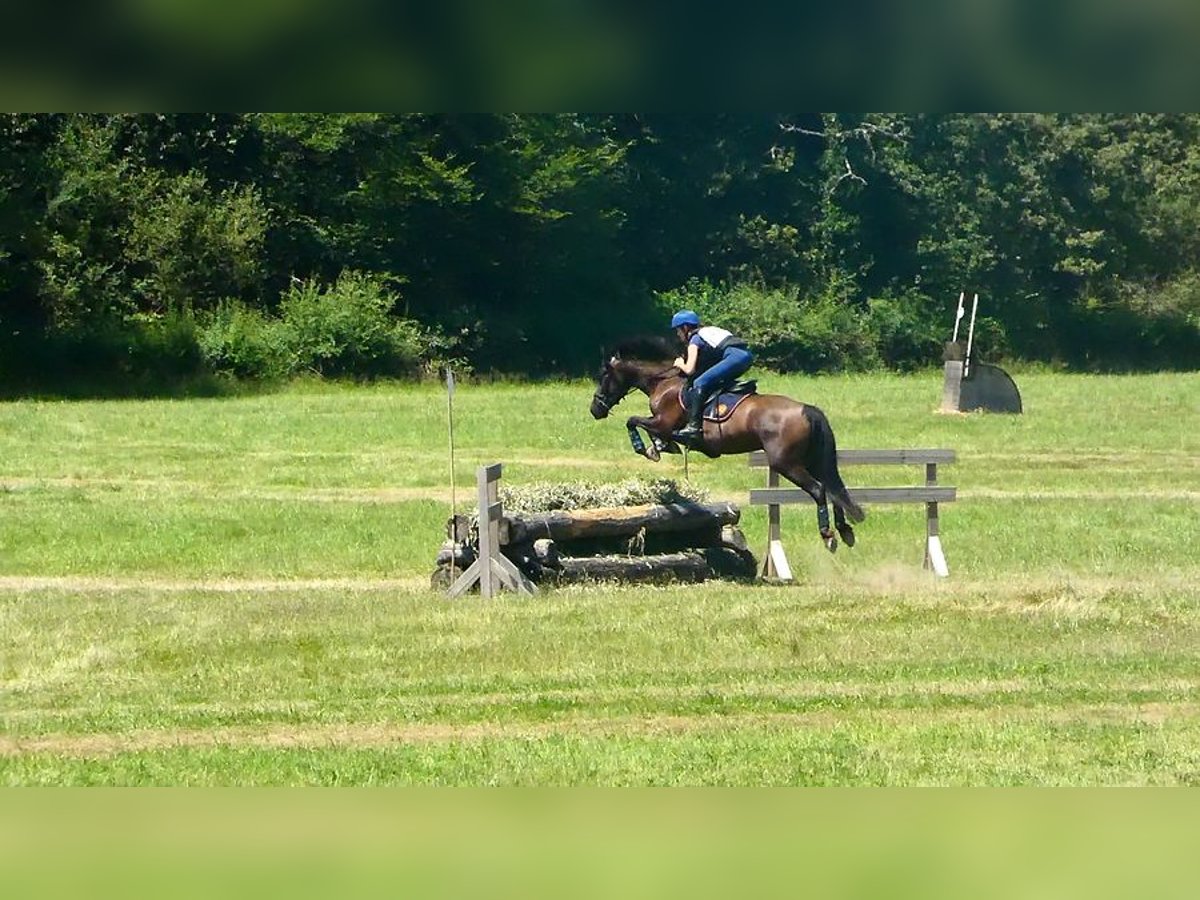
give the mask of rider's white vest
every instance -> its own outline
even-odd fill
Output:
[[[699,328],[697,334],[705,343],[715,349],[719,348],[722,343],[733,336],[731,332],[725,329],[715,326],[710,325]]]

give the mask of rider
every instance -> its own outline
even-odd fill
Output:
[[[686,346],[685,355],[674,359],[674,365],[690,378],[690,387],[685,392],[688,421],[686,426],[678,432],[678,437],[686,441],[697,440],[702,434],[702,413],[705,401],[710,394],[730,385],[751,366],[753,359],[745,341],[725,329],[713,325],[702,326],[700,318],[693,310],[681,310],[672,317],[671,326]]]

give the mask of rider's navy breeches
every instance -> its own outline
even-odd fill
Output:
[[[727,347],[721,360],[694,379],[693,389],[705,396],[711,389],[719,385],[731,384],[739,376],[746,372],[753,363],[753,355],[747,350],[740,347]]]

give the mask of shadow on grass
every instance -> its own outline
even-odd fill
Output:
[[[185,376],[168,376],[146,373],[131,376],[118,373],[89,371],[72,371],[69,366],[51,371],[13,374],[0,367],[0,401],[31,400],[83,401],[90,400],[216,398],[271,393],[281,386],[275,383],[245,382],[212,373],[195,373]]]

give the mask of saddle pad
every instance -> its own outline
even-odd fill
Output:
[[[709,421],[722,422],[728,419],[734,411],[750,394],[722,392],[707,404],[704,411],[704,418]]]
[[[704,410],[703,416],[706,421],[723,422],[731,416],[739,404],[753,394],[749,393],[736,393],[723,391],[707,403]],[[680,406],[685,408],[681,393]]]

